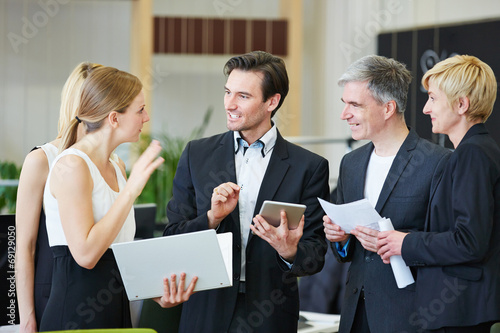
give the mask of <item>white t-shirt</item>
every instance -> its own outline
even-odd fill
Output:
[[[370,203],[375,208],[379,197],[384,183],[394,160],[395,156],[382,157],[377,155],[374,150],[371,154],[366,173],[365,185],[364,190],[364,196]]]

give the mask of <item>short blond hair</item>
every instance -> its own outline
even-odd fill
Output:
[[[467,120],[474,123],[479,121],[484,123],[492,113],[494,103],[496,99],[497,89],[497,84],[496,79],[491,67],[476,57],[467,55],[456,55],[456,56],[446,59],[436,64],[433,68],[426,72],[422,79],[422,85],[428,90],[430,81],[437,85],[438,88],[446,94],[450,106],[454,105],[460,97],[468,97],[469,101],[469,108],[466,114]]]

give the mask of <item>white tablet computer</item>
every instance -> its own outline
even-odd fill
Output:
[[[296,204],[274,201],[265,200],[267,201],[264,201],[259,214],[270,224],[276,227],[280,225],[281,220],[280,216],[280,212],[284,210],[287,214],[288,224],[289,229],[295,229],[298,225],[303,214],[306,208],[306,206],[302,204]]]
[[[202,231],[115,244],[111,245],[124,285],[128,297],[130,301],[163,296],[163,278],[176,274],[179,282],[179,276],[182,272],[186,273],[186,288],[194,276],[199,277],[194,291],[197,291],[232,286],[232,233],[216,234],[214,229]]]

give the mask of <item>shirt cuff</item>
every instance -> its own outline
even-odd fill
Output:
[[[293,267],[293,263],[291,264],[287,261],[280,255],[279,254],[280,259],[286,264],[289,269],[291,269]]]
[[[341,248],[340,242],[335,242],[336,249],[339,255],[343,258],[345,258],[347,255],[347,249],[350,239],[351,238],[349,238],[344,246]]]

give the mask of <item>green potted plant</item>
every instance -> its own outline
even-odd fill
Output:
[[[7,213],[11,214],[15,213],[16,206],[17,192],[17,185],[21,170],[21,167],[12,162],[0,162],[0,181],[1,179],[0,188],[0,213]]]

